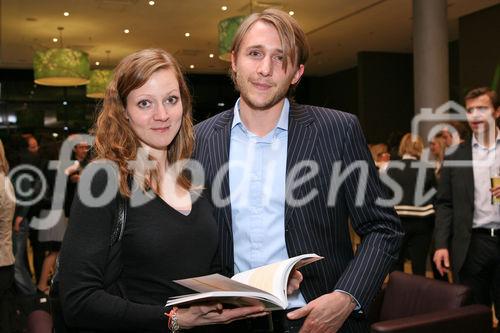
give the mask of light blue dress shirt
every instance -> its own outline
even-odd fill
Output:
[[[234,251],[234,267],[235,273],[244,271],[289,258],[286,247],[284,226],[286,170],[288,133],[289,102],[286,98],[276,127],[263,137],[258,136],[249,131],[241,121],[239,109],[239,99],[236,103],[231,131],[229,158],[229,182],[231,197],[231,208]],[[289,301],[289,308],[303,307],[306,303],[304,299],[298,291],[288,297]]]

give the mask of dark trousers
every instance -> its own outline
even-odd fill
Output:
[[[269,315],[261,317],[236,321],[228,325],[221,325],[221,332],[256,333],[298,333],[304,322],[304,319],[294,320],[287,320],[286,313],[292,310],[283,311],[285,310],[281,310],[279,311],[274,311]]]
[[[472,290],[475,302],[489,306],[493,303],[495,307],[496,317],[499,318],[500,304],[500,236],[491,236],[487,234],[481,234],[472,232],[471,240],[465,261],[459,273],[460,282],[470,287]]]
[[[4,266],[0,267],[0,333],[9,333],[13,332],[13,321],[14,315],[13,316],[14,307],[13,309],[14,299],[12,291],[14,283],[14,264],[9,266]]]
[[[405,258],[411,259],[412,270],[413,274],[425,276],[427,258],[429,251],[432,238],[434,223],[433,218],[416,218],[402,217],[401,220],[405,233],[399,255],[398,259],[395,265],[395,270],[403,271]]]

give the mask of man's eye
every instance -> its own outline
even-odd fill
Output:
[[[137,104],[139,108],[146,108],[150,106],[151,104],[151,102],[147,100],[142,100],[137,103]]]
[[[282,55],[277,55],[273,57],[276,61],[282,62],[284,60],[284,56]]]
[[[254,51],[250,51],[249,54],[250,56],[255,57],[260,56],[261,53],[257,51],[253,50]]]

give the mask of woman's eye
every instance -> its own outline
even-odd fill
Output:
[[[178,96],[169,96],[166,100],[167,103],[170,104],[176,104],[178,102],[179,98]]]
[[[137,104],[139,108],[148,108],[151,104],[151,102],[147,100],[142,100],[137,103]]]

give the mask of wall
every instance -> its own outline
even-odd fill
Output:
[[[493,83],[493,79],[495,71],[500,71],[500,4],[463,17],[459,21],[460,78],[461,96],[470,89],[480,86],[491,86]],[[500,82],[497,82],[496,89],[498,91]]]

